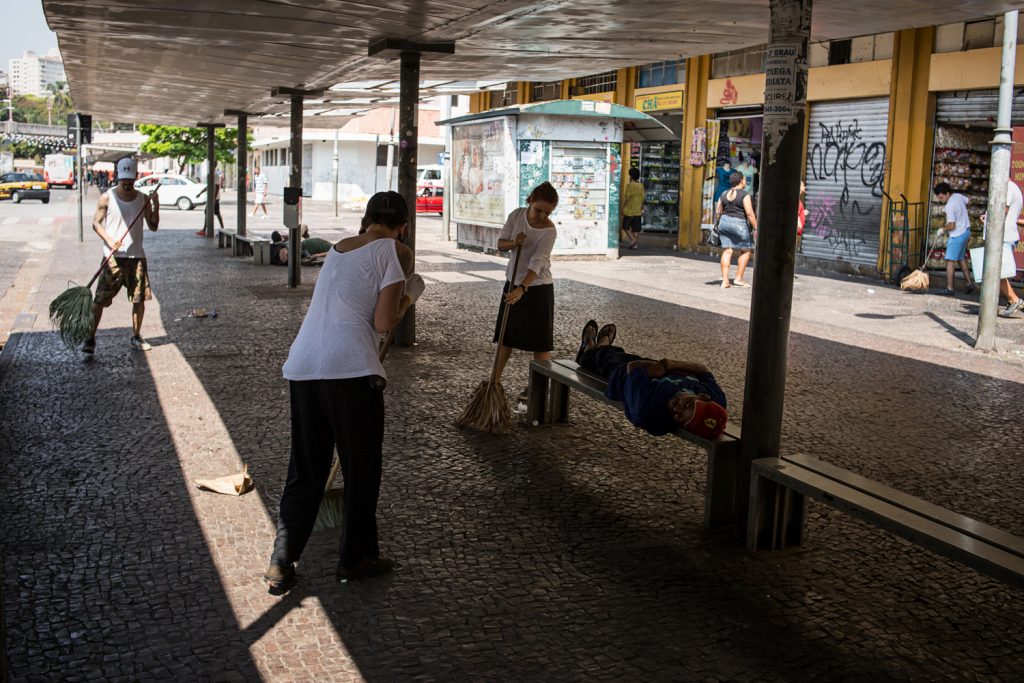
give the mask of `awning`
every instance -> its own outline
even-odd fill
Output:
[[[437,122],[437,126],[446,125],[455,125],[505,116],[520,116],[541,115],[550,116],[610,118],[623,120],[624,141],[671,140],[676,138],[675,134],[661,122],[647,114],[638,110],[618,104],[580,99],[582,100],[556,100],[490,110]]]

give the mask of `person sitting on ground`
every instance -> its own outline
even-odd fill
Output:
[[[699,363],[666,359],[654,360],[626,352],[621,347],[613,346],[617,331],[615,324],[607,324],[599,330],[596,321],[590,320],[583,329],[581,346],[576,361],[583,368],[607,379],[608,385],[605,395],[610,399],[622,402],[624,413],[631,423],[656,436],[667,434],[681,428],[704,439],[713,440],[724,431],[728,417],[726,397],[707,367]]]

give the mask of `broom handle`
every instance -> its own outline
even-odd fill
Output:
[[[145,201],[142,208],[131,221],[127,223],[127,227],[125,231],[117,241],[120,242],[127,236],[131,229],[131,226],[141,217],[145,210]],[[99,268],[86,286],[86,288],[91,288],[102,272],[103,269],[108,260],[109,256],[104,256],[102,260]],[[156,193],[162,183],[158,182],[151,194]]]
[[[509,315],[510,305],[506,302],[504,306],[504,310],[498,337],[498,342],[493,363],[491,376],[489,381],[492,385],[497,382],[497,369],[500,350],[503,343],[506,329],[507,321]],[[515,288],[514,282],[517,272],[521,251],[521,244],[516,246],[516,250],[513,262],[512,276],[510,281]],[[504,300],[505,293],[503,292],[502,296]]]

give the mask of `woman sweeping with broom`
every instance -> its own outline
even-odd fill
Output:
[[[283,367],[283,375],[289,382],[292,426],[291,454],[270,564],[264,576],[272,592],[285,592],[295,581],[295,567],[312,532],[336,449],[340,455],[345,488],[344,511],[336,578],[342,582],[390,573],[393,563],[379,554],[376,512],[381,480],[386,375],[379,359],[379,335],[394,329],[423,289],[422,279],[415,275],[406,282],[398,252],[406,248],[397,241],[408,221],[406,201],[396,192],[380,192],[370,198],[366,212],[368,227],[364,233],[338,242],[327,252],[307,313]]]
[[[510,213],[496,242],[499,251],[517,250],[507,267],[505,284],[495,327],[494,341],[498,344],[491,377],[479,386],[469,404],[455,423],[460,426],[496,433],[508,431],[511,422],[507,400],[500,382],[503,371],[514,349],[532,352],[534,360],[549,360],[553,345],[554,301],[550,257],[557,235],[556,228],[549,218],[557,206],[559,198],[556,189],[547,181],[533,189],[527,199],[527,205]],[[526,398],[524,389],[519,398]]]

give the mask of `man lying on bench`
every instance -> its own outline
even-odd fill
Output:
[[[631,423],[656,436],[666,434],[680,427],[704,439],[714,440],[724,431],[727,421],[726,398],[714,377],[704,365],[693,362],[663,359],[657,361],[625,352],[622,347],[613,346],[617,331],[615,324],[607,324],[599,330],[596,321],[590,320],[583,329],[581,346],[575,361],[583,368],[607,379],[608,385],[605,395],[610,399],[623,403],[624,413]]]

